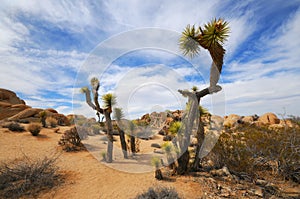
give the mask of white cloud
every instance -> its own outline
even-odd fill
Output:
[[[264,9],[266,3],[245,1],[239,1],[229,5],[219,0],[209,1],[165,1],[161,2],[132,0],[123,2],[117,1],[85,2],[81,1],[26,1],[4,0],[0,8],[0,32],[0,86],[18,92],[26,96],[30,96],[29,105],[40,106],[54,106],[65,113],[71,111],[66,106],[59,104],[70,99],[73,83],[76,82],[75,87],[80,87],[89,83],[89,78],[96,75],[100,77],[107,67],[115,72],[105,74],[101,79],[102,86],[100,92],[114,92],[116,87],[119,101],[128,102],[128,95],[139,85],[146,85],[137,92],[135,99],[140,101],[129,107],[136,112],[144,108],[148,110],[156,101],[155,97],[161,100],[161,106],[166,107],[174,106],[170,101],[172,94],[163,88],[152,83],[160,83],[170,88],[176,93],[179,88],[185,89],[195,85],[202,87],[207,79],[211,60],[207,52],[203,50],[197,58],[191,61],[199,72],[185,66],[178,68],[167,71],[158,69],[173,65],[175,55],[181,55],[178,49],[178,38],[180,33],[187,24],[202,25],[214,17],[225,17],[230,22],[231,32],[229,40],[225,45],[227,51],[225,63],[226,67],[225,72],[222,76],[225,82],[232,82],[223,84],[227,113],[250,113],[254,109],[259,113],[265,111],[280,111],[283,105],[294,114],[300,114],[300,110],[295,105],[299,100],[297,91],[298,85],[300,54],[299,26],[300,14],[299,10],[293,15],[289,15],[289,20],[266,36],[258,35],[255,43],[245,43],[262,24],[259,24],[265,13],[276,13],[280,8],[277,1]],[[99,51],[95,50],[90,59],[83,49],[62,50],[51,47],[43,49],[39,48],[39,43],[31,33],[31,30],[38,30],[33,23],[27,26],[20,15],[29,20],[33,19],[43,23],[46,27],[51,25],[62,31],[77,35],[85,41],[94,44],[116,33],[120,34],[101,43],[104,47]],[[147,65],[147,55],[161,57],[162,65],[156,64],[150,68],[135,68],[128,66],[111,65],[114,60],[136,50],[144,50],[153,49],[139,55],[144,58]],[[74,101],[80,105],[79,111],[92,115],[90,109],[84,101]],[[177,76],[186,76],[193,73],[199,74],[200,78],[181,82]],[[38,98],[33,98],[48,91],[62,96],[53,96]],[[154,94],[153,101],[149,94],[155,87],[158,92]],[[209,97],[202,102],[210,106],[212,99]],[[75,74],[80,68],[79,79],[75,80]],[[261,50],[261,54],[257,54],[252,46]],[[257,57],[246,57],[252,49],[252,55]],[[289,2],[284,6],[289,6],[294,3]],[[142,104],[147,101],[150,106]],[[125,34],[129,30],[136,30]],[[243,54],[236,55],[237,51]],[[152,27],[147,29],[140,28]]]

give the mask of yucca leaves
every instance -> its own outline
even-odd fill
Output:
[[[228,22],[227,22],[220,18],[218,19],[215,18],[206,24],[205,24],[203,29],[200,27],[195,29],[195,25],[191,26],[192,25],[187,25],[187,26],[182,33],[181,37],[179,40],[180,49],[181,49],[184,55],[189,55],[187,56],[193,57],[199,53],[200,51],[200,46],[204,48],[204,49],[213,50],[222,47],[222,44],[227,40],[230,31]]]
[[[116,103],[116,98],[113,94],[109,93],[107,94],[106,94],[102,96],[102,100],[104,104],[104,108],[112,108],[112,105],[113,107]]]
[[[114,118],[118,121],[120,121],[124,116],[124,112],[123,114],[122,108],[114,108]]]
[[[218,20],[215,18],[210,22],[206,24],[205,24],[202,37],[200,42],[208,49],[219,44],[224,44],[224,43],[229,35],[229,29],[228,22],[224,21],[222,20],[224,19],[218,19]]]
[[[183,32],[182,31],[182,35],[179,41],[180,48],[185,56],[186,55],[187,55],[191,57],[191,58],[198,54],[200,52],[200,48],[198,40],[199,34],[200,36],[200,31],[195,29],[195,28],[194,24],[193,26],[187,25],[187,26]]]

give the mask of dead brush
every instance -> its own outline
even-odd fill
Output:
[[[25,197],[36,198],[41,191],[48,190],[54,187],[60,185],[64,181],[63,176],[58,173],[58,168],[55,163],[59,156],[34,160],[30,159],[26,156],[20,160],[16,160],[12,162],[8,163],[2,163],[0,166],[0,198],[21,198]]]

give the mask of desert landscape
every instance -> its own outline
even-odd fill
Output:
[[[177,174],[166,164],[159,167],[162,173],[163,179],[159,180],[155,178],[155,168],[151,162],[151,156],[158,157],[166,163],[166,152],[161,147],[170,134],[168,132],[173,119],[181,117],[182,111],[175,111],[166,118],[164,128],[146,138],[140,138],[137,152],[133,155],[130,150],[128,159],[123,158],[118,134],[114,135],[114,153],[112,163],[106,163],[102,154],[106,149],[107,141],[105,132],[101,129],[95,132],[87,130],[88,134],[80,141],[84,144],[76,146],[70,150],[64,150],[69,148],[58,144],[64,134],[74,128],[76,122],[72,121],[73,115],[65,116],[50,108],[45,110],[30,107],[12,91],[0,89],[0,145],[0,160],[1,164],[0,175],[0,196],[6,198],[14,197],[29,198],[35,197],[40,198],[135,198],[142,194],[147,192],[149,188],[159,188],[174,191],[182,198],[300,198],[299,159],[296,159],[289,169],[294,171],[291,177],[280,174],[280,165],[275,165],[276,161],[270,161],[262,164],[260,169],[253,168],[253,171],[242,171],[229,164],[221,167],[215,158],[217,151],[212,150],[215,154],[204,157],[196,171],[191,170],[182,175]],[[283,120],[278,118],[275,114],[269,113],[261,116],[249,116],[243,117],[236,115],[230,115],[223,118],[218,116],[209,116],[213,120],[221,122],[223,126],[220,140],[225,139],[222,135],[236,136],[238,141],[238,131],[243,130],[244,134],[249,133],[246,126],[251,126],[250,131],[265,126],[274,136],[285,129],[287,136],[292,129],[294,137],[293,144],[298,144],[291,149],[299,150],[299,120],[294,118]],[[36,191],[24,190],[15,190],[15,196],[8,191],[21,184],[26,184],[26,177],[12,182],[6,182],[3,176],[10,164],[21,162],[37,162],[46,158],[54,160],[57,178],[52,186],[48,185]],[[38,123],[42,124],[43,112],[47,112],[47,117],[57,118],[55,124],[51,126],[51,120],[47,120],[46,127],[42,127],[37,136],[33,136],[27,129],[30,124]],[[138,119],[139,122],[151,122],[151,114],[147,114]],[[19,132],[15,132],[11,124],[17,124],[25,130]],[[85,119],[88,121],[97,124],[96,119]],[[193,138],[188,150],[193,150]],[[275,144],[279,148],[284,146],[280,142]],[[295,154],[288,154],[299,158],[299,153]],[[248,138],[244,136],[241,140],[246,142]],[[209,127],[205,126],[205,131],[209,133]],[[214,149],[218,149],[218,142]],[[145,196],[139,198],[150,198]],[[9,187],[5,186],[9,183]]]

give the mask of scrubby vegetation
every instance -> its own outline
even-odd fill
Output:
[[[0,165],[0,198],[21,198],[25,197],[36,198],[38,194],[42,191],[50,189],[62,183],[64,178],[58,172],[58,168],[55,164],[57,157],[45,158],[33,161],[26,156],[23,160],[16,160],[10,163]]]
[[[81,140],[84,138],[80,136],[79,135],[76,127],[74,127],[69,130],[66,130],[62,136],[58,144],[61,146],[62,146],[63,150],[67,151],[68,152],[73,151],[77,151],[84,150],[85,148],[82,143]]]
[[[177,192],[174,188],[162,187],[150,187],[147,191],[147,192],[141,194],[136,197],[136,199],[180,199],[180,198]]]
[[[47,126],[51,126],[49,127],[54,128],[57,126],[58,122],[55,118],[51,117],[47,117],[46,122]]]
[[[300,183],[300,128],[288,128],[275,131],[265,127],[257,127],[253,125],[240,125],[237,129],[228,131],[222,134],[218,142],[208,158],[212,158],[215,166],[220,168],[226,165],[231,172],[241,177],[251,179],[260,178],[268,172],[268,174],[274,177],[279,177]]]
[[[33,136],[37,136],[40,132],[41,128],[42,130],[42,125],[39,123],[32,123],[28,125],[27,129]]]
[[[14,122],[10,123],[7,125],[3,127],[10,129],[8,130],[16,132],[21,132],[25,131],[24,127],[18,123]]]

